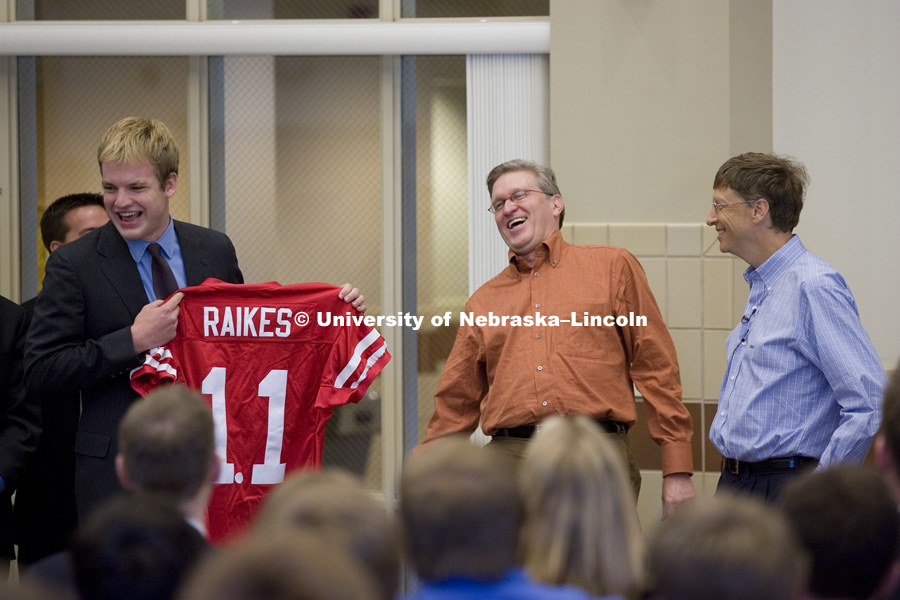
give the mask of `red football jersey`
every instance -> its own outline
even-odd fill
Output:
[[[339,288],[327,284],[311,283],[282,286],[274,282],[259,284],[231,284],[209,279],[199,286],[184,288],[176,337],[164,348],[152,349],[143,365],[132,372],[132,387],[143,395],[164,381],[181,381],[203,393],[213,410],[217,454],[222,458],[221,471],[207,512],[210,541],[220,541],[247,525],[270,487],[284,480],[285,473],[303,467],[320,467],[326,422],[336,406],[358,401],[390,358],[384,339],[348,304],[338,298]]]

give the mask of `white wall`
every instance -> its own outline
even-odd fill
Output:
[[[566,205],[566,221],[586,223],[695,223],[703,220],[709,208],[713,175],[735,144],[730,123],[740,108],[743,123],[760,123],[759,111],[751,105],[731,102],[732,56],[731,3],[718,0],[555,0],[551,2],[550,109],[550,156]],[[741,79],[760,90],[756,72],[748,69],[763,53],[750,51],[743,54]],[[756,34],[755,42],[768,45],[768,39]],[[765,3],[754,0],[751,6],[763,8]],[[742,24],[755,33],[756,28],[746,22]]]
[[[867,0],[859,3],[842,0],[775,0],[773,9],[773,145],[776,152],[790,154],[806,164],[812,181],[798,231],[806,246],[841,272],[853,291],[864,324],[887,368],[894,366],[900,353],[900,268],[900,68],[900,3],[895,0]]]

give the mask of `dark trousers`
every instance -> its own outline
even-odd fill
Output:
[[[726,470],[721,473],[717,488],[716,493],[733,493],[758,497],[769,503],[779,503],[785,486],[798,475],[798,471],[791,471],[772,473],[751,474],[749,473],[736,475]]]

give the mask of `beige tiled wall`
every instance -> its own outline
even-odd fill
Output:
[[[714,230],[700,223],[640,224],[614,223],[568,223],[563,229],[564,239],[575,244],[606,244],[623,247],[636,256],[642,265],[676,346],[681,372],[684,400],[694,416],[694,451],[696,471],[716,471],[720,458],[705,440],[716,404],[725,366],[725,340],[744,310],[749,288],[742,276],[746,263],[719,251]],[[632,440],[642,469],[650,470],[659,469],[659,452],[644,423],[640,421],[633,431]]]

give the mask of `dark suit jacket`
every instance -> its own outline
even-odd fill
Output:
[[[23,355],[26,327],[24,310],[9,299],[0,296],[0,474],[7,485],[0,495],[0,559],[14,559],[12,537],[13,529],[11,495],[26,471],[27,461],[36,448],[40,429],[40,405],[35,402],[28,402],[23,383]]]
[[[74,449],[80,410],[80,393],[76,390],[67,390],[40,398],[42,428],[39,443],[28,470],[17,488],[14,509],[14,541],[18,545],[17,560],[20,568],[68,547],[77,523],[74,492],[75,464]],[[32,321],[36,297],[21,304],[25,311],[28,324]]]
[[[33,323],[27,338],[25,376],[29,392],[36,395],[47,395],[66,390],[81,390],[82,408],[75,445],[76,462],[75,493],[79,522],[97,505],[120,488],[115,474],[114,461],[117,450],[117,431],[120,420],[137,396],[130,387],[129,371],[140,364],[141,357],[135,355],[130,328],[141,309],[148,301],[135,263],[123,238],[111,222],[79,239],[60,247],[48,257],[42,291],[38,296]],[[210,277],[233,283],[243,283],[232,241],[220,232],[176,221],[175,229],[181,248],[188,286],[197,285]]]

